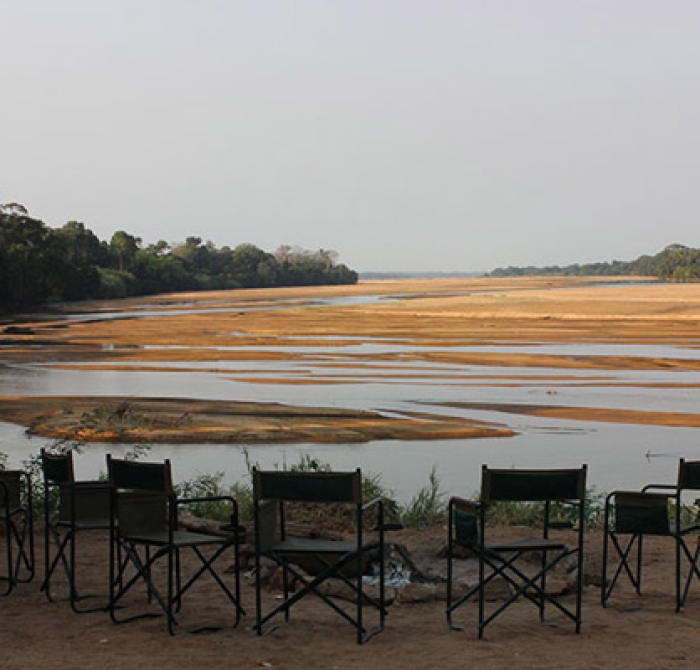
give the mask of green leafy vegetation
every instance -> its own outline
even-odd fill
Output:
[[[440,490],[440,485],[435,466],[429,474],[428,485],[417,492],[407,505],[403,506],[400,511],[401,522],[404,526],[414,528],[422,528],[444,522],[446,510],[446,494]]]
[[[442,491],[436,468],[432,467],[427,483],[405,504],[398,503],[392,490],[384,485],[379,474],[363,474],[363,499],[367,502],[379,498],[384,501],[386,522],[399,524],[406,528],[422,529],[430,526],[443,525],[446,521],[447,494]],[[199,498],[229,496],[236,500],[241,521],[249,524],[253,517],[253,494],[250,476],[256,463],[251,462],[248,451],[244,450],[248,479],[230,485],[224,484],[225,473],[202,474],[175,485],[178,498]],[[353,512],[341,504],[334,508],[300,504],[289,507],[288,521],[301,524],[317,524],[340,531],[351,528],[354,522]],[[505,502],[492,503],[486,511],[489,523],[541,527],[544,515],[544,503]],[[37,519],[43,512],[44,489],[40,455],[35,453],[21,465],[31,476],[34,513]],[[199,518],[225,522],[230,519],[231,505],[224,501],[204,501],[185,507],[187,513]],[[605,495],[589,490],[586,497],[585,520],[587,527],[601,527],[603,523]],[[307,454],[301,454],[297,463],[278,465],[274,468],[295,472],[331,472],[331,466]],[[578,519],[576,506],[554,503],[550,510],[550,521],[575,523]],[[52,453],[82,452],[84,444],[69,440],[56,440],[45,449]],[[700,499],[691,504],[682,504],[680,520],[684,523],[696,523],[700,517]],[[152,445],[138,444],[124,458],[136,460],[148,455]],[[6,466],[7,456],[0,452],[0,470]],[[673,500],[669,498],[669,518],[674,518]],[[377,521],[371,518],[367,520],[367,527],[372,528]]]
[[[385,522],[398,523],[407,527],[422,528],[435,523],[443,523],[445,514],[445,495],[441,491],[435,469],[430,474],[428,485],[416,494],[412,500],[405,506],[398,503],[393,492],[382,483],[380,475],[363,473],[363,499],[367,502],[377,499],[383,500],[385,511]],[[253,497],[251,484],[240,482],[228,487],[223,484],[224,473],[220,472],[213,475],[203,474],[177,485],[178,496],[188,498],[229,495],[235,498],[238,504],[240,519],[249,522],[253,516]],[[340,530],[351,528],[354,522],[353,512],[343,505],[321,507],[311,504],[288,505],[287,519],[292,523],[311,524],[320,524]],[[221,502],[207,502],[190,505],[187,510],[195,516],[217,520],[227,520],[229,512],[228,504]],[[331,466],[303,453],[298,462],[290,464],[284,463],[276,469],[294,472],[331,472]],[[255,465],[245,453],[249,476]],[[366,525],[371,528],[376,524],[376,519],[369,518]]]
[[[501,501],[491,503],[487,511],[487,517],[491,523],[509,525],[516,525],[541,527],[543,522],[545,507],[544,503],[536,503]],[[591,527],[602,527],[604,511],[604,496],[589,489],[586,496],[584,515],[585,525]],[[550,521],[576,523],[578,519],[578,510],[577,506],[558,503],[553,503],[550,508]]]
[[[162,240],[145,246],[140,238],[122,230],[115,232],[109,241],[102,241],[81,222],[71,221],[57,229],[50,228],[41,221],[31,217],[23,205],[13,204],[0,205],[0,312],[19,311],[53,302],[101,298],[107,299],[181,291],[311,285],[354,284],[358,278],[357,273],[337,261],[337,252],[322,249],[313,252],[288,246],[280,246],[275,254],[268,253],[251,244],[217,247],[210,241],[203,242],[199,237],[188,237],[183,243],[171,244]]]
[[[565,266],[529,267],[517,267],[499,268],[492,271],[489,276],[498,277],[527,276],[539,275],[592,276],[643,276],[654,277],[664,281],[674,281],[683,282],[700,280],[700,249],[695,249],[679,244],[672,244],[654,256],[644,255],[632,261],[622,261],[618,260],[585,264],[576,264]]]
[[[253,505],[252,500],[252,487],[238,484],[228,487],[223,484],[224,472],[220,472],[213,474],[203,474],[181,483],[176,486],[176,492],[179,499],[211,498],[225,496],[230,496],[235,499],[239,509],[239,515],[243,518],[252,518]],[[220,500],[193,503],[182,510],[199,518],[220,521],[228,521],[231,511],[230,503]]]

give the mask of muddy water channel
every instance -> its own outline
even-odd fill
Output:
[[[177,480],[223,471],[228,482],[246,478],[246,461],[270,467],[296,463],[305,454],[338,469],[361,468],[376,475],[404,501],[426,485],[434,467],[444,492],[471,495],[478,490],[481,464],[497,467],[575,467],[587,462],[591,485],[599,492],[674,479],[678,457],[700,458],[699,428],[538,416],[516,411],[521,406],[583,408],[697,415],[700,373],[690,365],[658,366],[650,361],[669,360],[695,362],[700,354],[692,342],[681,345],[657,344],[465,342],[443,346],[395,338],[346,336],[327,339],[314,335],[312,346],[306,346],[304,337],[266,335],[258,344],[187,347],[188,352],[196,351],[196,360],[184,360],[180,345],[142,345],[143,359],[72,361],[65,350],[60,364],[10,359],[0,366],[0,394],[20,396],[71,395],[178,398],[270,402],[307,406],[371,410],[398,416],[421,412],[476,419],[512,429],[517,435],[509,438],[414,441],[383,440],[360,444],[226,445],[217,444],[153,445],[149,457],[172,459]],[[643,362],[634,369],[619,369],[615,365],[579,368],[460,363],[460,355],[481,354],[560,356],[570,360],[632,357]],[[8,453],[10,465],[18,465],[50,440],[26,436],[23,427],[0,422],[0,451]],[[105,453],[124,454],[132,445],[90,444],[77,462],[79,476],[92,476],[104,469]],[[128,319],[159,316],[165,321],[173,312],[131,312]],[[104,313],[79,315],[82,321],[105,318]],[[250,309],[283,309],[285,304],[269,305]],[[120,347],[105,341],[106,354]]]

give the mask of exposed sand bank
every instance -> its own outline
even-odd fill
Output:
[[[246,381],[270,384],[363,384],[363,374],[391,380],[393,353],[346,354],[343,348],[361,342],[414,344],[415,349],[402,354],[402,371],[418,381],[426,374],[439,378],[441,365],[560,369],[565,373],[599,370],[699,370],[700,360],[672,357],[561,355],[499,351],[465,352],[449,350],[461,344],[495,343],[604,343],[627,344],[661,343],[700,347],[700,284],[671,285],[581,278],[523,278],[513,279],[406,280],[363,282],[356,286],[267,289],[168,295],[119,301],[91,302],[65,306],[72,314],[105,314],[85,321],[62,319],[61,312],[7,325],[0,335],[0,362],[38,362],[77,369],[88,363],[91,370],[149,370],[149,364],[159,363],[159,372],[187,370],[167,363],[210,361],[208,368],[192,367],[199,372],[221,372],[215,362],[269,362],[312,359],[315,346],[336,347],[337,357],[323,362],[326,369],[351,368],[352,376],[339,371],[334,377],[270,375]],[[264,404],[243,414],[232,405],[192,403],[183,398],[181,407],[159,401],[136,407],[142,400],[130,398],[132,426],[80,425],[85,412],[96,416],[99,399],[62,398],[57,406],[52,400],[42,414],[32,398],[15,398],[0,411],[3,418],[29,427],[38,435],[93,440],[194,442],[209,441],[359,441],[384,438],[415,439],[463,438],[499,434],[498,428],[434,416],[407,416],[401,420],[363,414],[324,417],[319,409],[288,408],[283,422],[271,416]],[[674,415],[661,412],[611,411],[598,408],[512,407],[507,409],[546,416],[629,423],[698,426],[700,414]],[[451,384],[516,385],[519,378],[482,375],[450,375]],[[358,304],[317,304],[314,300],[374,294],[374,302]],[[286,309],[244,310],[274,305],[283,299]],[[134,315],[127,319],[106,318],[114,311]],[[442,351],[421,350],[431,345],[442,347]],[[199,313],[202,309],[226,310]],[[241,377],[229,371],[231,380]]]
[[[418,413],[407,419],[387,417],[375,412],[324,408],[296,407],[271,403],[251,403],[181,399],[86,397],[64,396],[26,397],[0,396],[0,420],[26,425],[29,434],[53,438],[78,440],[83,442],[216,443],[242,444],[305,442],[348,443],[387,439],[447,439],[510,436],[512,432],[476,422]]]

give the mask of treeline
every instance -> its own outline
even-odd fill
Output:
[[[602,262],[587,264],[574,264],[566,266],[529,267],[512,267],[495,269],[489,274],[496,277],[542,275],[599,276],[622,276],[626,275],[655,277],[664,281],[676,281],[683,282],[700,280],[700,250],[673,243],[654,256],[644,255],[632,261],[622,261]]]
[[[354,284],[358,279],[357,273],[337,261],[337,252],[322,249],[314,252],[282,245],[273,255],[251,244],[217,248],[211,241],[204,242],[198,237],[188,237],[183,243],[173,244],[163,241],[144,246],[141,239],[123,231],[116,232],[109,241],[102,241],[82,223],[73,221],[55,229],[30,216],[23,206],[16,204],[0,205],[0,312],[24,310],[52,302],[102,298],[117,298],[179,291],[309,285]]]

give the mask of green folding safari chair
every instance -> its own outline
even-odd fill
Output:
[[[291,608],[306,596],[312,594],[327,605],[355,629],[358,643],[364,643],[383,629],[386,614],[384,569],[384,506],[380,498],[363,503],[361,471],[347,472],[311,472],[265,471],[253,469],[253,486],[255,527],[256,606],[256,631],[261,635],[275,629],[274,624],[265,629],[265,625],[280,613],[289,621]],[[350,540],[294,537],[288,533],[288,517],[297,503],[318,509],[348,506],[354,531]],[[264,556],[282,569],[283,598],[267,612],[263,612],[261,562]],[[352,604],[347,606],[320,588],[331,577],[349,589],[353,599]],[[365,588],[363,577],[372,560],[378,565],[378,594],[370,595]],[[365,610],[368,606],[372,612],[373,629],[367,630]],[[370,538],[365,529],[369,514],[376,525]],[[299,587],[294,591],[289,587],[293,579]]]
[[[688,461],[680,459],[676,484],[649,484],[640,491],[614,491],[607,496],[605,506],[603,562],[601,586],[601,603],[605,607],[622,574],[626,575],[638,596],[642,594],[642,573],[643,539],[647,535],[673,538],[675,550],[675,579],[676,613],[685,605],[694,577],[700,577],[698,562],[700,555],[700,543],[697,536],[700,526],[696,518],[690,523],[683,521],[682,495],[686,491],[700,491],[700,461]],[[615,556],[618,562],[608,582],[608,564]],[[695,539],[695,548],[690,548],[688,541],[691,536]],[[613,555],[610,546],[615,550]]]
[[[45,571],[41,589],[50,601],[56,600],[52,590],[52,580],[58,567],[62,566],[68,585],[68,599],[74,612],[81,613],[105,611],[107,604],[107,583],[104,579],[103,603],[85,608],[78,605],[83,601],[101,596],[97,594],[79,593],[77,576],[79,563],[77,540],[79,533],[90,531],[102,531],[106,536],[110,527],[110,488],[106,481],[75,481],[73,452],[53,453],[41,449],[41,463],[44,479],[44,533]]]
[[[550,605],[575,623],[575,632],[580,632],[583,577],[583,548],[584,544],[586,465],[578,469],[554,470],[490,469],[483,465],[480,501],[476,502],[457,497],[451,499],[448,506],[447,592],[446,615],[448,624],[455,630],[465,630],[453,622],[454,611],[475,595],[478,599],[478,637],[482,638],[486,627],[518,600],[528,601],[539,610],[540,620],[544,621],[546,604]],[[504,541],[490,541],[487,516],[490,504],[501,502],[517,502],[543,505],[542,529],[537,535]],[[571,605],[547,591],[547,575],[566,560],[574,562],[576,577],[575,604]],[[454,581],[454,560],[466,548],[478,558],[479,575],[477,584],[457,596]],[[509,593],[490,613],[486,613],[486,589],[492,581],[500,577],[509,585]],[[533,564],[536,568],[526,568],[519,560],[529,554],[541,557]],[[562,532],[575,534],[570,547]]]
[[[0,522],[3,532],[5,544],[4,559],[5,567],[0,569],[0,583],[4,582],[5,586],[0,595],[8,595],[18,583],[31,581],[34,575],[34,548],[32,514],[31,483],[28,473],[20,470],[0,470]]]
[[[235,500],[230,496],[178,499],[173,488],[170,462],[148,463],[114,459],[108,455],[107,464],[112,496],[112,509],[109,613],[115,624],[148,617],[165,615],[169,634],[174,634],[178,622],[175,615],[180,612],[183,598],[203,575],[208,575],[223,595],[224,605],[233,605],[232,627],[236,627],[245,613],[240,604],[239,543],[243,529],[238,524],[238,508]],[[227,502],[231,510],[230,524],[222,526],[222,535],[180,530],[178,512],[182,505],[213,501]],[[127,605],[127,596],[138,583],[145,587],[147,604],[136,613],[120,618],[117,612]],[[233,583],[230,587],[216,569],[229,554],[233,554]],[[195,564],[187,580],[183,582],[183,556],[186,551]],[[199,627],[194,632],[218,630],[222,625]],[[164,574],[162,579],[158,579],[159,568]],[[228,571],[231,566],[229,562],[225,567]]]

